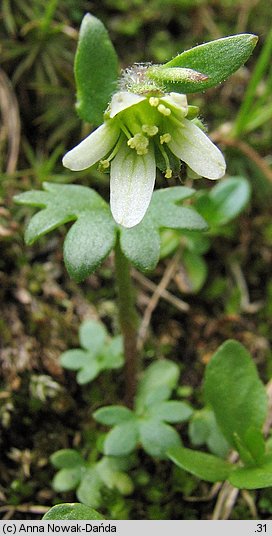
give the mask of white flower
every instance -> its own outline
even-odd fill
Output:
[[[63,159],[63,165],[74,171],[86,169],[96,163],[100,163],[100,168],[105,169],[110,168],[110,205],[113,216],[117,223],[125,227],[132,227],[138,224],[144,216],[150,202],[154,186],[156,174],[156,153],[161,155],[165,163],[165,178],[171,178],[172,174],[169,158],[171,152],[185,163],[198,174],[209,179],[218,179],[225,174],[225,163],[223,155],[200,128],[186,118],[188,108],[186,96],[176,93],[171,93],[161,97],[137,95],[126,91],[120,91],[113,96],[109,107],[105,114],[104,123],[79,144],[65,155]]]

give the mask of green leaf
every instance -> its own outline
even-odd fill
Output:
[[[141,223],[130,229],[121,228],[120,242],[122,250],[126,257],[139,269],[144,272],[152,270],[156,267],[160,256],[160,236],[159,229],[166,228],[185,230],[206,230],[208,227],[204,219],[194,209],[179,206],[180,202],[193,196],[195,192],[194,190],[186,187],[173,187],[155,191],[152,196],[152,200],[145,216]]]
[[[115,244],[115,226],[108,205],[96,192],[89,188],[75,185],[64,185],[48,183],[43,183],[46,192],[27,192],[15,197],[16,203],[47,208],[45,208],[32,217],[26,230],[25,237],[27,244],[31,244],[46,233],[67,222],[77,220],[67,234],[64,244],[64,259],[69,275],[78,282],[84,279],[93,272],[109,253]]]
[[[170,423],[174,423],[183,422],[189,419],[192,415],[193,411],[189,404],[185,402],[176,401],[164,401],[154,405],[150,409],[148,413],[153,418]]]
[[[150,406],[155,402],[159,402],[168,398],[174,388],[177,384],[179,376],[179,368],[175,363],[169,360],[161,360],[153,363],[147,368],[139,382],[137,391],[136,402],[137,413],[141,413],[146,407]]]
[[[240,34],[232,36],[226,37],[203,44],[184,52],[162,66],[152,67],[146,73],[154,80],[162,83],[167,91],[176,91],[184,93],[189,93],[202,91],[217,85],[225,80],[247,61],[256,45],[258,39],[255,35],[249,34]],[[179,77],[177,68],[190,69],[196,72],[194,77],[186,76],[186,72],[180,71]],[[174,68],[173,77],[171,82],[171,68]],[[199,73],[208,77],[201,79]],[[181,78],[183,75],[183,82]]]
[[[63,520],[61,521],[70,520],[104,520],[103,516],[96,511],[91,508],[79,503],[63,503],[65,504],[60,504],[53,507],[43,516],[43,520]]]
[[[242,177],[232,177],[220,182],[208,193],[203,191],[199,193],[195,206],[197,210],[207,221],[210,226],[215,226],[224,225],[239,215],[248,203],[251,191],[248,181]]]
[[[230,449],[229,445],[218,426],[214,414],[212,410],[205,408],[203,410],[197,411],[195,413],[189,424],[189,436],[193,446],[200,446],[206,444],[212,454],[220,457],[225,458]]]
[[[178,206],[178,203],[194,194],[194,190],[183,187],[174,187],[156,191],[152,197],[151,203],[144,218],[140,224],[130,229],[118,226],[114,221],[107,204],[96,192],[89,188],[81,186],[43,183],[45,191],[39,192],[27,192],[14,197],[16,203],[39,207],[43,209],[33,216],[26,230],[25,236],[26,242],[30,245],[45,234],[65,223],[77,220],[71,227],[67,234],[64,244],[64,259],[69,275],[78,282],[83,280],[94,271],[110,252],[115,245],[117,228],[120,233],[121,247],[126,257],[137,267],[144,272],[154,269],[159,259],[160,253],[160,239],[159,230],[164,227],[173,229],[202,230],[207,229],[207,224],[199,214],[190,208]]]
[[[84,504],[96,508],[100,506],[101,500],[101,490],[103,483],[97,471],[95,466],[88,469],[83,476],[79,487],[77,490],[77,496],[78,500]]]
[[[191,473],[200,479],[212,482],[223,481],[227,480],[233,468],[231,464],[213,455],[180,447],[178,448],[173,448],[168,450],[168,457],[179,467]]]
[[[114,369],[121,367],[124,363],[124,359],[123,340],[122,336],[117,336],[112,338],[104,348],[101,356],[104,368]]]
[[[78,465],[73,468],[64,468],[57,472],[53,479],[52,485],[55,491],[60,492],[64,492],[68,491],[73,490],[77,487],[80,482],[82,473],[82,466]]]
[[[88,383],[96,378],[102,369],[99,365],[98,361],[90,360],[88,360],[84,366],[80,370],[77,375],[77,382],[81,385]]]
[[[188,283],[188,292],[197,293],[201,289],[204,284],[207,277],[207,266],[205,261],[199,254],[189,250],[190,249],[184,249],[182,256],[182,262],[184,266],[186,274],[186,280]]]
[[[261,430],[264,423],[267,412],[267,396],[264,386],[258,376],[257,370],[253,360],[245,348],[240,343],[230,340],[224,343],[215,353],[207,367],[205,375],[205,395],[215,414],[219,427],[229,443],[233,448],[237,448],[237,437],[248,449],[248,430],[252,428],[254,429]]]
[[[55,467],[59,469],[74,467],[72,466],[84,465],[84,460],[79,452],[73,449],[62,449],[58,451],[57,451],[51,455],[50,460],[50,461],[54,466]]]
[[[181,440],[176,430],[167,424],[161,422],[156,419],[146,419],[140,423],[139,428],[140,435],[140,439],[143,449],[151,456],[165,460],[167,451],[172,447],[177,447],[181,445]]]
[[[92,320],[85,320],[80,326],[79,333],[79,337],[80,343],[83,348],[87,350],[91,350],[93,355],[97,355],[101,350],[106,342],[107,336],[107,332],[103,324],[100,322]]]
[[[110,100],[111,96],[117,88],[118,64],[118,59],[115,51],[106,29],[101,21],[90,14],[86,14],[80,27],[79,40],[75,60],[75,75],[77,91],[77,110],[79,115],[83,120],[91,123],[95,126],[100,125],[103,121],[103,114]]]
[[[134,489],[132,480],[126,473],[121,470],[122,468],[120,463],[118,464],[119,459],[114,458],[110,457],[105,457],[96,464],[97,470],[103,483],[110,489],[116,489],[124,495],[129,495]]]
[[[66,351],[61,354],[60,359],[61,365],[65,368],[69,370],[78,370],[82,368],[83,367],[85,367],[89,360],[86,351],[79,349],[72,349]]]
[[[266,458],[263,464],[253,467],[242,468],[238,468],[232,472],[228,479],[230,483],[234,486],[238,488],[245,489],[259,489],[268,487],[272,486],[272,464],[271,455]]]
[[[123,456],[130,453],[135,449],[138,439],[138,427],[136,419],[130,419],[124,422],[115,426],[107,435],[104,444],[104,454],[112,456]]]
[[[108,425],[110,426],[114,425],[119,424],[130,419],[134,417],[133,412],[126,407],[122,406],[116,406],[107,406],[100,408],[93,413],[93,416],[96,421],[102,424]]]

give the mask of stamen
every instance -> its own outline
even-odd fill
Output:
[[[170,142],[172,138],[170,134],[168,133],[166,133],[160,136],[160,144],[167,143],[169,143]]]
[[[165,177],[167,179],[173,178],[172,177],[172,169],[168,168],[167,170],[166,168]]]
[[[171,115],[171,111],[170,108],[168,108],[162,104],[159,104],[158,109],[158,110],[162,115],[167,116]]]
[[[159,98],[155,97],[150,97],[149,100],[149,104],[154,107],[157,107],[159,104]]]
[[[170,168],[170,164],[168,156],[166,152],[162,146],[163,145],[158,145],[160,151],[164,159],[166,165],[165,178],[170,179],[172,176],[172,169]]]
[[[110,164],[110,161],[107,159],[103,160],[99,160],[101,161],[99,162],[100,166],[98,167],[100,167],[104,170],[108,168],[109,168]]]
[[[157,134],[159,129],[158,128],[156,125],[143,125],[142,128],[143,132],[150,136],[153,136]]]
[[[148,138],[141,133],[138,133],[134,135],[136,136],[130,138],[127,142],[127,144],[130,148],[135,149],[138,155],[142,155],[147,154],[148,150],[149,141]]]

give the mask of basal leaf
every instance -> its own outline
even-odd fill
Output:
[[[139,423],[139,427],[140,439],[142,446],[148,454],[157,458],[164,459],[167,457],[166,454],[168,450],[172,447],[177,447],[181,446],[181,440],[178,433],[174,428],[169,425],[155,419],[146,419]]]
[[[100,125],[103,121],[103,114],[106,109],[112,95],[117,87],[118,65],[118,59],[115,51],[106,29],[102,22],[98,19],[90,14],[86,14],[82,22],[79,35],[79,40],[75,60],[75,75],[77,91],[77,110],[79,115],[83,120],[91,123],[95,126]]]
[[[43,520],[54,520],[58,521],[73,520],[103,520],[104,518],[95,510],[85,505],[78,503],[65,503],[63,504],[55,505],[43,516]]]
[[[209,42],[198,46],[184,52],[174,58],[162,66],[151,67],[148,71],[149,77],[163,84],[164,88],[168,91],[176,91],[184,93],[189,93],[202,91],[217,85],[225,80],[247,61],[256,45],[258,39],[255,35],[249,34],[238,34]],[[192,70],[191,76],[187,73],[188,69]],[[178,77],[178,68],[182,68]],[[171,68],[175,69],[174,70],[171,78]]]
[[[102,323],[94,320],[86,320],[80,325],[79,332],[79,338],[81,346],[85,349],[91,351],[95,355],[100,352],[104,345],[106,341],[107,337],[107,331]]]
[[[120,424],[115,426],[107,435],[104,445],[104,451],[106,455],[115,456],[123,456],[128,454],[134,450],[136,446],[138,439],[138,427],[136,419],[130,419]]]
[[[81,470],[81,466],[77,465],[77,466],[69,468],[64,468],[59,470],[55,476],[52,483],[54,490],[58,492],[64,492],[74,490],[78,485],[80,483],[82,471]]]
[[[245,448],[249,448],[248,441],[249,440],[248,431],[251,429],[261,430],[264,423],[267,411],[267,396],[264,386],[258,376],[257,370],[253,360],[245,348],[239,343],[233,340],[229,340],[219,347],[207,367],[205,377],[205,392],[206,398],[213,410],[218,424],[222,432],[227,440],[233,448],[237,449],[237,436],[243,444]]]
[[[228,479],[230,483],[234,486],[238,488],[245,489],[259,489],[268,487],[272,486],[272,463],[271,456],[267,456],[267,459],[261,464],[259,466],[238,468],[234,471],[233,471]]]
[[[226,224],[240,214],[247,204],[250,198],[250,186],[247,180],[242,177],[230,177],[222,181],[212,188],[210,192],[200,191],[197,197],[195,206],[198,212],[203,216],[210,226],[216,226]]]
[[[179,368],[174,362],[164,359],[165,360],[160,360],[153,363],[147,368],[139,382],[137,391],[136,404],[137,413],[141,413],[146,408],[152,405],[156,402],[160,402],[167,399],[176,385],[179,377]]]
[[[89,506],[95,508],[99,507],[101,500],[101,490],[103,483],[97,471],[95,466],[88,468],[83,477],[81,481],[80,485],[77,490],[77,496],[78,500],[84,504]]]
[[[188,403],[180,401],[171,400],[169,401],[163,401],[156,404],[156,403],[150,408],[149,413],[153,418],[170,423],[174,423],[183,422],[187,420],[191,417],[193,412],[192,409]]]
[[[132,418],[133,418],[133,412],[126,407],[122,406],[116,406],[107,406],[100,408],[93,413],[93,416],[97,422],[104,424],[109,426],[119,424]]]
[[[191,473],[201,479],[211,482],[223,481],[227,480],[233,468],[231,464],[213,455],[181,447],[176,448],[172,448],[168,450],[168,457],[179,467]]]
[[[85,464],[84,460],[79,452],[73,449],[62,449],[58,451],[57,451],[51,455],[50,460],[51,462],[54,466],[55,467],[59,469],[64,468],[68,468],[76,466],[81,466]]]

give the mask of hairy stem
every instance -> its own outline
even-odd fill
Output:
[[[137,348],[137,315],[135,307],[135,294],[130,271],[130,264],[122,252],[118,239],[115,249],[115,261],[116,279],[118,292],[119,320],[124,343],[125,367],[125,383],[126,387],[125,394],[125,401],[128,407],[132,407],[136,390],[138,366],[139,358]]]

